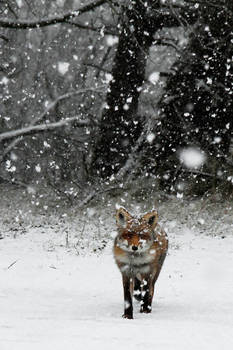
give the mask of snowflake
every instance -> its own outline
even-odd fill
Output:
[[[196,169],[202,166],[206,159],[206,156],[204,152],[197,148],[193,147],[189,147],[181,150],[179,154],[179,158],[182,164],[183,163],[187,168],[191,168]]]
[[[61,75],[65,75],[67,72],[69,68],[70,63],[66,62],[58,62],[58,70]]]

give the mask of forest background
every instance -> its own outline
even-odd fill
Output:
[[[85,205],[100,193],[133,190],[140,194],[161,190],[178,196],[189,195],[194,196],[217,190],[227,195],[232,194],[233,176],[233,144],[232,139],[233,81],[233,0],[186,0],[182,1],[150,0],[107,1],[51,0],[0,1],[0,183],[18,185],[33,194],[41,189],[51,190],[71,203],[77,202],[81,206]]]

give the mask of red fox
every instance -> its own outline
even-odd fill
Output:
[[[128,211],[123,208],[119,208],[116,213],[116,221],[118,229],[118,234],[115,239],[113,251],[116,263],[121,272],[122,276],[124,293],[124,312],[123,317],[129,319],[133,319],[133,310],[132,295],[141,303],[140,308],[140,312],[145,313],[150,313],[154,291],[154,285],[158,277],[167,253],[168,247],[168,239],[166,234],[162,228],[158,225],[158,212],[154,210],[144,215],[140,218],[133,217]]]

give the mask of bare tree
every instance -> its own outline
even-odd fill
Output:
[[[173,7],[170,3],[163,5],[158,1],[152,1],[143,2],[141,1],[130,1],[123,4],[119,18],[119,25],[121,29],[117,51],[114,60],[110,85],[106,100],[106,107],[104,110],[100,126],[99,139],[96,146],[95,155],[95,167],[98,173],[103,177],[108,177],[115,173],[123,166],[129,155],[136,141],[140,136],[143,129],[142,125],[143,121],[137,115],[139,98],[145,79],[145,68],[148,57],[149,49],[154,41],[154,34],[161,29],[165,27],[172,27],[191,24],[195,22],[197,18],[195,9],[193,6],[185,8],[181,7]]]

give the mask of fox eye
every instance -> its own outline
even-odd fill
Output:
[[[127,239],[131,239],[133,235],[134,234],[128,232],[124,234],[124,238]]]
[[[147,240],[148,239],[148,235],[144,234],[141,234],[140,237],[141,240]]]

